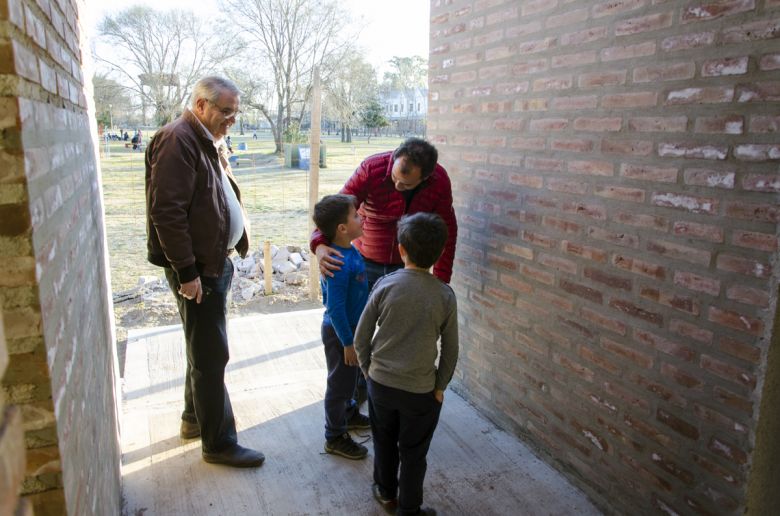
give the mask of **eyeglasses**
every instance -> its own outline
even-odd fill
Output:
[[[236,117],[242,113],[240,110],[232,110],[229,108],[223,108],[214,102],[208,99],[206,99],[208,103],[212,104],[212,105],[218,109],[225,119]]]

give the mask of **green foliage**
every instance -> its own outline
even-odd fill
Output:
[[[410,90],[416,88],[427,88],[427,60],[420,56],[402,57],[394,56],[390,61],[393,70],[384,73],[383,88],[387,90]]]
[[[368,128],[381,128],[386,127],[390,124],[385,117],[381,106],[376,98],[373,98],[368,104],[362,113],[361,120],[364,125]]]
[[[300,131],[300,124],[293,120],[283,132],[283,141],[286,143],[305,143],[309,140],[306,134]]]

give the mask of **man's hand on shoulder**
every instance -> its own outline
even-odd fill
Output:
[[[321,275],[324,276],[333,277],[333,271],[339,271],[344,262],[338,258],[343,258],[342,253],[335,249],[324,244],[320,244],[316,249],[315,253],[318,261]]]

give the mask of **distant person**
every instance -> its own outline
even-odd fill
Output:
[[[123,139],[124,141],[128,141],[129,137],[128,132],[126,131],[124,131]]]
[[[398,224],[398,246],[405,268],[380,278],[376,283],[357,327],[354,343],[361,369],[368,382],[370,419],[374,444],[374,497],[386,510],[398,506],[398,514],[436,514],[432,509],[422,508],[424,479],[427,466],[426,456],[439,418],[445,391],[454,373],[459,351],[456,295],[449,286],[430,274],[429,269],[439,259],[448,239],[447,225],[439,215],[428,213],[419,213],[402,218]],[[436,347],[440,337],[441,351]]]
[[[132,149],[135,150],[139,149],[140,145],[140,136],[138,131],[136,130],[131,140],[132,145]]]
[[[321,281],[322,296],[325,307],[321,331],[327,367],[327,383],[324,400],[325,408],[325,452],[355,460],[364,458],[368,451],[366,447],[354,441],[348,431],[370,428],[369,418],[359,412],[359,406],[353,398],[360,372],[353,344],[353,335],[368,296],[368,287],[363,259],[350,242],[362,235],[361,221],[355,207],[355,198],[350,195],[337,194],[325,196],[315,205],[313,219],[317,227],[342,254],[345,264],[332,276],[322,276]]]
[[[231,154],[233,154],[232,143],[230,135],[225,138],[225,142],[228,152]]]
[[[434,146],[421,138],[409,138],[393,151],[380,153],[366,158],[347,181],[340,193],[355,195],[363,222],[363,235],[353,243],[365,260],[369,292],[379,277],[404,267],[396,244],[397,222],[403,215],[424,212],[439,214],[448,226],[448,238],[442,255],[433,265],[433,274],[448,284],[451,278],[457,235],[457,223],[454,211],[450,180],[445,169],[437,163],[438,153]],[[316,254],[322,276],[330,276],[342,266],[341,252],[331,246],[327,238],[316,229],[310,237],[310,250]],[[359,403],[365,401],[365,385],[361,380],[357,396]]]
[[[258,139],[257,136],[256,132],[253,132],[253,140],[257,140]]]
[[[230,290],[234,267],[229,255],[235,249],[243,258],[249,250],[249,238],[239,190],[227,161],[223,139],[236,117],[239,107],[239,90],[231,81],[214,76],[201,79],[194,86],[189,106],[180,117],[160,129],[150,141],[146,154],[147,245],[149,262],[164,267],[169,285],[176,299],[185,335],[187,364],[180,436],[186,439],[200,437],[203,461],[235,467],[258,467],[264,462],[264,454],[238,445],[235,421],[229,396],[224,383],[225,370],[229,357],[226,323],[227,294]]]

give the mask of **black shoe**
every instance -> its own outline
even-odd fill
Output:
[[[355,442],[347,432],[341,436],[325,442],[324,449],[326,453],[338,455],[353,460],[357,460],[365,458],[369,450],[364,446]]]
[[[199,424],[197,423],[192,423],[182,419],[180,429],[180,437],[183,439],[192,439],[200,437],[201,434]]]
[[[366,430],[371,428],[370,421],[369,417],[362,414],[356,411],[352,417],[347,421],[347,430]]]
[[[246,448],[237,444],[223,451],[212,453],[202,452],[203,460],[208,463],[221,464],[233,467],[245,468],[258,467],[262,465],[265,459],[264,455],[261,452]]]
[[[382,494],[379,485],[376,483],[372,485],[372,492],[375,499],[382,507],[386,512],[390,514],[394,514],[397,508],[397,498],[388,498]]]
[[[436,511],[432,508],[428,507],[423,507],[425,508],[421,508],[415,513],[405,513],[407,514],[412,514],[415,516],[434,516],[436,515]],[[400,515],[404,514],[403,512],[402,514],[400,507],[399,508],[396,514]]]

